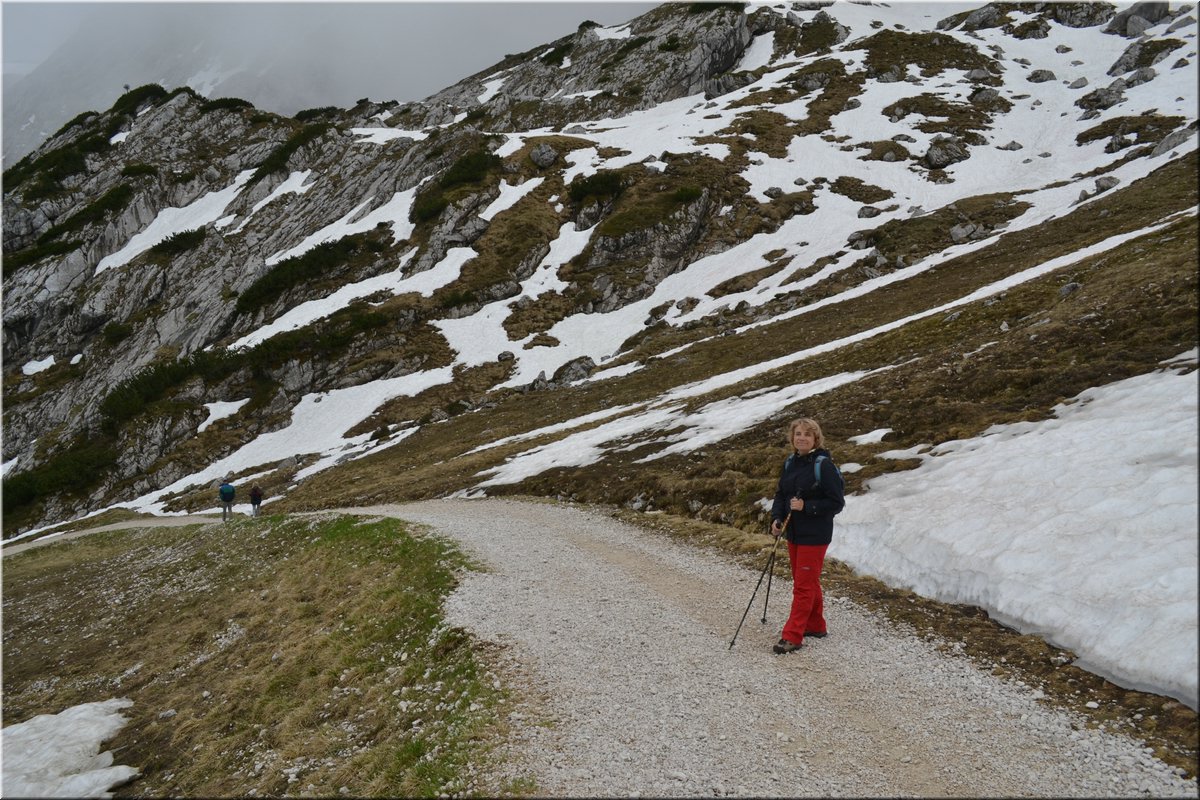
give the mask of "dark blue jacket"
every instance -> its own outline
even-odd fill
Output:
[[[828,450],[818,449],[802,456],[794,454],[787,459],[782,470],[772,508],[772,519],[781,522],[788,516],[791,497],[800,497],[806,502],[803,511],[791,512],[791,519],[785,533],[788,541],[794,544],[813,545],[830,544],[832,536],[833,517],[844,508],[844,482],[841,474],[831,459]],[[819,485],[816,480],[815,462],[818,456],[823,456]]]

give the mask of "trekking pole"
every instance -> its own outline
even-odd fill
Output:
[[[767,621],[767,611],[772,583],[773,573],[773,569],[775,558],[775,551],[773,549],[770,561],[769,570],[767,576],[767,588],[764,600],[763,614],[760,622],[765,625]],[[782,524],[781,535],[785,535],[788,524],[790,520],[791,512],[790,510]],[[777,537],[776,543],[779,541]]]
[[[767,578],[767,586],[764,601],[761,623],[765,625],[767,621],[767,611],[772,584],[773,572],[773,568],[775,560],[775,549],[773,548],[768,567]]]
[[[750,600],[732,639],[728,649],[731,650],[752,605],[764,578],[769,570],[773,567],[778,546],[779,540],[783,534],[781,532],[780,536],[776,536],[769,558],[760,576]],[[786,530],[787,523],[790,519],[790,512],[785,520],[782,527]],[[765,623],[765,605],[764,607],[764,625]]]

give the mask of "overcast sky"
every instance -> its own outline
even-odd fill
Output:
[[[446,2],[256,2],[218,3],[165,2],[18,2],[3,0],[3,70],[8,76],[29,71],[75,34],[99,28],[96,18],[124,21],[133,30],[153,30],[155,26],[193,26],[224,31],[233,41],[267,49],[297,49],[315,37],[356,42],[354,49],[341,52],[340,57],[357,71],[368,72],[374,67],[404,63],[414,73],[421,73],[433,92],[510,54],[572,33],[582,21],[590,19],[606,26],[626,21],[659,4],[651,2]],[[332,51],[325,49],[310,52],[315,59]],[[420,99],[416,97],[383,97],[379,99]]]
[[[575,32],[585,19],[607,26],[625,23],[660,4],[652,2],[453,2],[23,2],[0,0],[3,35],[3,159],[6,167],[42,143],[46,137],[83,111],[107,109],[128,88],[156,82],[171,91],[186,83],[207,97],[236,96],[266,110],[290,116],[303,108],[327,106],[350,107],[364,97],[377,102],[421,100],[501,61],[506,55],[523,52]]]

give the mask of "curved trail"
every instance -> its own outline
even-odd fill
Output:
[[[774,583],[767,625],[762,625],[762,589],[731,651],[728,644],[757,582],[758,573],[578,507],[491,499],[439,501],[351,510],[418,521],[459,542],[488,569],[467,575],[448,602],[448,622],[505,647],[531,695],[540,698],[533,713],[513,715],[512,775],[532,774],[541,792],[552,795],[751,796],[1196,796],[1196,783],[1179,778],[1135,741],[1086,728],[1083,719],[1038,704],[1035,690],[1003,681],[838,597],[827,597],[828,639],[808,640],[799,652],[782,657],[771,653],[790,600],[790,581]]]
[[[1082,717],[1038,703],[1039,691],[1003,681],[843,598],[825,595],[830,634],[785,657],[771,653],[790,601],[790,581],[775,581],[766,625],[760,624],[765,588],[761,589],[732,650],[728,645],[760,575],[712,553],[688,547],[578,506],[488,499],[434,501],[318,512],[394,517],[419,523],[459,543],[485,570],[465,573],[447,602],[446,621],[498,646],[499,666],[517,695],[500,773],[477,777],[477,784],[500,788],[507,779],[533,778],[540,796],[780,796],[784,797],[887,796],[1197,797],[1197,781],[1183,779],[1133,739],[1089,728]],[[187,517],[125,522],[68,535],[72,538],[100,530],[190,523]],[[4,548],[5,555],[62,537]]]

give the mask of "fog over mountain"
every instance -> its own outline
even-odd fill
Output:
[[[207,97],[241,97],[266,110],[289,115],[304,108],[353,105],[356,100],[418,100],[505,57],[571,33],[586,19],[609,25],[633,18],[657,4],[651,3],[117,3],[5,5],[4,12],[3,162],[7,168],[81,112],[106,110],[127,88],[156,82],[170,90],[186,84]],[[23,46],[57,34],[64,42],[39,64],[21,63]]]

